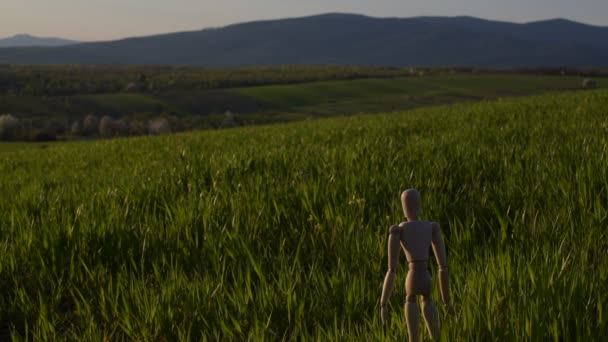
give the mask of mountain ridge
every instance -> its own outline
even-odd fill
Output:
[[[19,47],[24,47],[43,46],[48,47],[69,45],[81,43],[81,42],[62,38],[52,37],[40,37],[28,34],[17,34],[10,37],[0,38],[0,48]]]
[[[328,13],[313,16],[253,21],[194,31],[185,31],[99,42],[91,42],[52,48],[0,48],[0,63],[13,64],[192,65],[214,67],[232,67],[252,65],[304,64],[376,65],[389,66],[464,66],[507,67],[608,67],[608,27],[588,25],[561,18],[525,23],[515,23],[488,20],[467,16],[446,17],[378,18],[358,14],[340,13]]]

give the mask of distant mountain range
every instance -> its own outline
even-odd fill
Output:
[[[50,37],[46,38],[33,36],[26,34],[20,34],[8,38],[0,39],[0,48],[13,47],[30,47],[34,46],[43,47],[53,47],[69,45],[79,43],[78,41],[69,40],[58,38],[54,38]]]
[[[558,19],[522,24],[492,21],[469,17],[376,18],[350,14],[326,14],[308,17],[243,23],[219,28],[124,39],[115,41],[84,43],[59,47],[0,48],[0,63],[25,64],[172,65],[195,65],[213,67],[228,67],[252,65],[306,64],[408,66],[473,66],[496,67],[608,67],[608,27],[599,27]]]

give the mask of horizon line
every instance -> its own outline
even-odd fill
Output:
[[[335,15],[352,16],[356,16],[374,19],[392,19],[407,20],[425,18],[443,18],[447,19],[466,18],[485,21],[519,25],[524,25],[555,21],[565,21],[581,25],[598,28],[608,28],[608,26],[592,24],[563,17],[558,17],[521,22],[496,19],[490,19],[468,15],[448,15],[444,16],[438,15],[420,15],[408,17],[390,16],[379,16],[350,12],[324,12],[315,14],[262,19],[249,20],[231,23],[221,26],[210,26],[206,27],[151,33],[113,38],[94,40],[87,40],[77,39],[61,36],[46,36],[23,32],[17,33],[4,37],[0,37],[0,41],[16,38],[20,36],[25,36],[40,39],[55,39],[71,41],[77,43],[97,43],[119,41],[124,40],[184,33],[204,31],[205,30],[217,30],[240,25],[278,21],[302,19]]]

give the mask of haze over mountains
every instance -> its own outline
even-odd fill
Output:
[[[213,67],[230,67],[250,65],[309,64],[331,64],[405,66],[473,66],[496,67],[608,67],[608,27],[598,27],[559,19],[520,24],[463,17],[374,18],[360,15],[344,14],[326,14],[309,17],[242,23],[214,29],[166,34],[104,42],[96,42],[56,47],[0,48],[0,63],[19,64],[181,65],[195,65]]]
[[[0,39],[0,48],[11,47],[30,47],[34,46],[49,47],[62,46],[74,44],[79,43],[78,41],[69,40],[60,38],[48,37],[38,37],[26,34],[19,34],[14,36],[2,39]]]

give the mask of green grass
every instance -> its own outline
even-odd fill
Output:
[[[102,95],[92,95],[78,96],[75,98],[79,101],[83,101],[103,110],[113,112],[139,113],[144,112],[156,112],[158,109],[166,106],[164,102],[156,99],[151,96],[140,94],[104,94]]]
[[[286,108],[309,106],[316,105],[322,103],[354,99],[352,98],[365,99],[380,95],[393,95],[403,93],[420,93],[430,91],[432,87],[427,86],[413,78],[402,78],[400,79],[379,79],[363,80],[341,81],[326,81],[306,84],[267,86],[237,89],[238,93],[252,97],[264,103],[274,106]]]
[[[477,98],[535,94],[553,90],[567,90],[580,89],[582,78],[569,76],[494,75],[475,75],[437,75],[389,79],[367,79],[347,81],[330,81],[293,85],[283,85],[243,88],[236,90],[241,94],[249,96],[268,105],[281,108],[307,107],[329,103],[348,101],[355,101],[359,103],[364,103],[379,97],[383,98],[399,96],[399,100],[403,102],[413,98],[420,97],[430,98],[439,95],[447,95]]]
[[[148,138],[52,144],[46,149],[0,148],[0,321],[1,339],[148,340],[248,340],[305,339],[353,341],[406,339],[403,315],[405,264],[399,270],[396,290],[390,303],[392,323],[384,328],[380,323],[378,303],[386,267],[387,227],[402,220],[399,192],[413,186],[423,193],[424,218],[439,220],[445,233],[456,316],[446,318],[442,311],[443,334],[446,341],[601,341],[608,333],[608,266],[606,228],[608,216],[608,91],[594,91],[428,108],[394,114],[364,116]]]
[[[116,117],[147,118],[168,114],[181,117],[196,117],[215,121],[210,116],[232,111],[242,123],[269,123],[277,121],[277,113],[283,122],[298,120],[302,118],[315,118],[365,113],[399,111],[432,105],[475,101],[505,97],[534,95],[552,91],[580,90],[583,78],[576,76],[493,75],[457,74],[432,74],[424,76],[328,81],[284,85],[256,86],[241,88],[203,90],[198,88],[170,90],[155,90],[140,94],[113,93],[88,95],[52,96],[0,95],[0,113],[12,113],[21,118],[33,117],[39,120],[73,121],[88,114],[109,115]],[[600,87],[608,85],[608,79],[597,79]]]
[[[5,152],[12,152],[25,150],[32,149],[44,149],[48,148],[49,144],[47,143],[16,143],[12,142],[8,143],[6,142],[2,142],[4,143],[0,143],[0,153]]]

